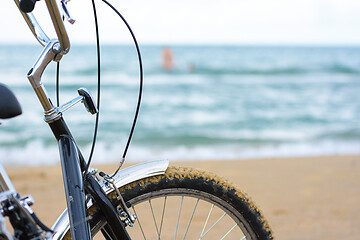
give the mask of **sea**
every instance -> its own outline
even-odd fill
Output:
[[[140,45],[143,61],[144,77],[143,94],[138,121],[127,155],[127,162],[141,162],[159,159],[180,160],[220,160],[360,154],[360,46],[310,46],[182,45],[169,46],[173,54],[174,67],[170,72],[162,68],[162,45]],[[0,162],[5,166],[28,165],[34,166],[59,164],[59,159],[57,143],[43,117],[43,110],[26,76],[43,48],[39,45],[6,45],[0,46],[0,81],[13,90],[22,106],[23,114],[13,119],[1,120],[0,133]],[[101,49],[101,83],[99,127],[93,160],[94,163],[114,163],[120,160],[125,147],[135,112],[139,88],[139,66],[135,48],[131,45],[103,45]],[[97,100],[97,70],[96,47],[92,45],[79,45],[73,44],[69,54],[64,56],[60,64],[60,105],[78,96],[77,89],[85,86]],[[63,116],[85,157],[89,156],[94,130],[95,117],[87,112],[81,103],[65,111]],[[42,80],[55,105],[56,101],[55,87],[56,64],[52,62],[44,73]]]

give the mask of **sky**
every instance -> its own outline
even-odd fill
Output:
[[[215,0],[118,0],[111,1],[124,16],[132,28],[139,42],[145,44],[236,44],[287,45],[360,45],[360,0],[225,0],[221,1]],[[14,1],[2,1],[2,13],[0,17],[0,43],[35,43],[34,39],[17,9]],[[95,41],[94,24],[91,2],[90,0],[73,0],[68,3],[69,12],[76,20],[74,25],[67,24],[67,29],[72,43],[91,43]],[[98,11],[101,39],[102,43],[131,43],[131,38],[124,25],[114,13],[101,1],[97,0],[96,4]],[[37,5],[35,14],[41,23],[45,25],[49,36],[53,37],[47,16],[44,0],[40,0]]]

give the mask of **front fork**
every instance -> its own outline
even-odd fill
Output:
[[[60,137],[59,141],[59,145],[62,169],[66,195],[68,211],[70,222],[71,233],[73,239],[91,239],[90,236],[89,226],[86,220],[85,191],[93,198],[100,208],[103,215],[107,221],[108,225],[107,234],[109,234],[113,239],[130,240],[130,237],[126,231],[124,222],[120,219],[119,214],[99,184],[97,180],[96,181],[90,173],[83,180],[80,165],[80,161],[77,147],[72,137],[65,135]]]
[[[59,142],[59,146],[62,170],[67,203],[67,208],[68,206],[72,238],[75,239],[91,239],[88,224],[86,220],[85,197],[84,187],[83,182],[82,175],[79,162],[79,155],[74,140],[69,136],[65,135],[60,137]]]

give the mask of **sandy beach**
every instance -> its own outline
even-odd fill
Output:
[[[172,165],[185,166],[199,168],[210,171],[229,179],[250,196],[262,210],[269,222],[277,239],[285,239],[289,240],[304,239],[312,240],[325,239],[329,240],[341,239],[354,240],[359,238],[360,232],[360,156],[325,156],[319,157],[284,158],[219,161],[197,161],[173,162]],[[45,167],[16,167],[7,168],[8,173],[20,195],[31,194],[35,200],[33,208],[38,215],[50,227],[65,207],[64,191],[62,185],[62,178],[59,166],[47,166]],[[115,164],[95,166],[99,169],[111,173],[115,168]]]

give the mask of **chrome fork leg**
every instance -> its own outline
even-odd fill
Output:
[[[59,140],[59,146],[63,176],[66,195],[69,216],[71,229],[72,239],[79,239],[90,240],[90,232],[88,224],[86,220],[85,201],[85,195],[82,176],[77,148],[73,139],[69,136],[61,136]]]

